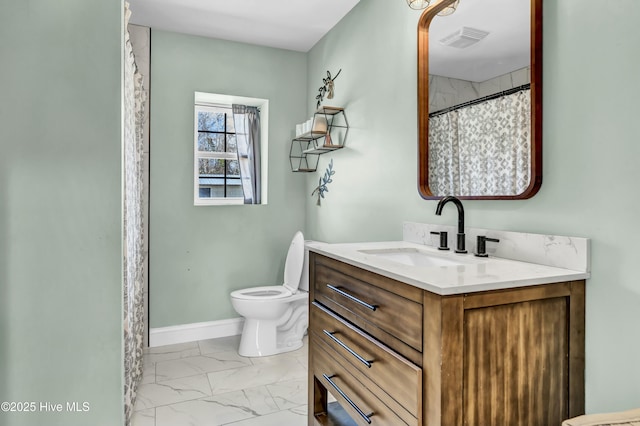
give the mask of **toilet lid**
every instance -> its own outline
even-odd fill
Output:
[[[304,238],[302,232],[296,232],[289,248],[285,264],[284,277],[284,287],[291,291],[293,293],[297,292],[298,287],[300,283],[304,260]]]

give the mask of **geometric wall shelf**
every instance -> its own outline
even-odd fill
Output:
[[[310,131],[297,136],[291,141],[290,156],[290,161],[292,172],[312,172],[316,171],[320,155],[343,148],[349,131],[349,126],[344,108],[327,106],[321,106],[314,114]]]

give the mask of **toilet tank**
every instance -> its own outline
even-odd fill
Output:
[[[321,244],[321,242],[310,240],[305,240],[305,248],[303,268],[299,287],[298,288],[299,291],[304,291],[309,292],[309,248],[317,244]]]

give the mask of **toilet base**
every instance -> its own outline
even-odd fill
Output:
[[[302,340],[307,329],[308,323],[308,316],[306,312],[300,312],[302,317],[293,323],[289,322],[283,325],[278,325],[278,321],[260,320],[245,318],[241,339],[238,352],[240,356],[249,357],[259,357],[275,355],[300,349],[303,345]]]
[[[303,345],[302,339],[298,342],[286,347],[274,347],[256,346],[250,339],[246,339],[243,332],[238,352],[240,356],[247,357],[259,357],[270,356],[293,351],[300,349]]]

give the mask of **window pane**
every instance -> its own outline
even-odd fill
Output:
[[[221,175],[202,175],[199,179],[199,198],[224,198],[224,177]]]
[[[226,135],[227,139],[227,148],[226,152],[230,152],[235,153],[237,152],[237,145],[236,136],[234,135],[228,135],[230,134]]]
[[[205,152],[224,152],[224,146],[225,134],[220,134],[204,133],[198,132],[198,150]]]
[[[240,177],[240,175],[239,164],[237,160],[227,160],[227,172],[228,176],[236,177]]]
[[[224,187],[225,186],[222,185],[212,188],[212,198],[224,198]]]
[[[224,186],[222,183],[225,179],[219,179],[220,183],[219,185],[215,185],[199,186],[199,198],[207,198],[205,199],[214,198],[224,198]]]
[[[199,175],[224,175],[225,160],[221,159],[205,159],[199,158]]]
[[[230,111],[227,115],[227,132],[230,133],[235,133],[235,129],[233,117],[233,114],[230,109]]]
[[[228,179],[227,182],[227,196],[230,197],[236,197],[243,198],[244,196],[242,187],[239,179]]]
[[[209,131],[224,132],[225,128],[225,113],[221,113],[202,111],[198,111],[198,130],[203,131]]]

